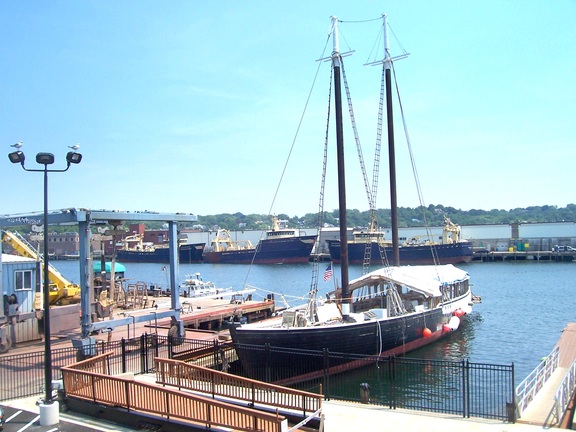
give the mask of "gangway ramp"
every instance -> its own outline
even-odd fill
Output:
[[[517,387],[516,393],[519,398],[517,402],[520,417],[517,422],[536,425],[547,428],[552,427],[560,427],[569,421],[571,424],[571,419],[567,419],[566,409],[574,394],[574,377],[576,354],[576,323],[569,323],[564,329],[552,353]]]

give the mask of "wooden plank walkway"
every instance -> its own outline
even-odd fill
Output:
[[[108,358],[114,353],[108,352],[62,368],[64,386],[69,402],[78,401],[106,407],[115,410],[119,408],[130,414],[143,414],[161,422],[159,426],[166,426],[165,422],[176,421],[209,429],[223,428],[227,430],[242,431],[282,432],[287,430],[288,420],[277,412],[268,412],[250,407],[228,403],[208,396],[166,388],[160,384],[137,381],[132,373],[115,376],[109,375]],[[312,395],[320,399],[320,395]],[[289,388],[293,392],[297,391]]]
[[[181,298],[182,302],[182,308],[180,318],[183,322],[185,327],[188,328],[208,330],[220,328],[223,322],[233,318],[238,319],[243,316],[250,322],[270,317],[273,313],[275,309],[275,305],[273,301],[265,300],[260,301],[254,300],[246,300],[238,303],[232,302],[229,297],[221,299],[216,298],[190,297],[188,298]],[[169,325],[170,320],[166,319],[158,320],[159,325]],[[164,305],[160,304],[159,309],[166,308],[170,308],[166,301]]]
[[[562,332],[561,336],[556,344],[559,348],[559,363],[558,367],[522,413],[522,417],[517,422],[541,426],[546,428],[553,427],[559,427],[562,419],[557,418],[555,411],[555,394],[567,371],[576,359],[576,323],[568,323]]]

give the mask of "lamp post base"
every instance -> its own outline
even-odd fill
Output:
[[[39,405],[39,413],[40,417],[39,421],[41,426],[47,426],[54,425],[59,423],[59,401],[53,401],[49,404],[41,403]]]

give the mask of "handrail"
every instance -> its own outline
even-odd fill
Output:
[[[219,396],[232,398],[247,401],[253,404],[260,404],[303,411],[304,415],[308,412],[315,412],[321,410],[323,395],[280,386],[238,376],[171,359],[155,358],[156,370],[156,383],[172,386]]]
[[[124,408],[129,411],[139,411],[164,416],[168,419],[173,418],[198,423],[210,428],[216,426],[228,427],[243,431],[261,431],[280,432],[286,429],[287,421],[284,417],[277,414],[272,414],[219,401],[190,393],[184,393],[150,384],[135,381],[129,378],[109,376],[103,374],[76,369],[72,367],[62,367],[64,386],[67,397],[72,397],[110,406]]]
[[[78,362],[71,365],[67,366],[67,368],[92,372],[98,372],[104,374],[110,374],[109,359],[114,353],[111,351],[102,354],[96,355],[87,359]]]
[[[576,387],[576,359],[567,371],[554,396],[555,403],[554,407],[558,421],[561,421],[572,398]]]
[[[548,380],[559,364],[559,348],[557,345],[552,352],[540,362],[540,363],[516,388],[515,392],[516,398],[516,403],[518,410],[519,417],[521,417],[523,411],[534,398],[538,391],[543,387],[544,383]]]

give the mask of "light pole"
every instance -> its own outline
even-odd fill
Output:
[[[44,249],[43,258],[44,262],[43,281],[44,291],[43,295],[44,319],[45,361],[44,369],[45,375],[45,392],[44,405],[50,405],[53,403],[52,394],[52,369],[50,319],[50,303],[49,264],[48,239],[48,172],[64,172],[68,170],[71,164],[77,164],[81,162],[82,156],[80,153],[69,151],[66,156],[67,165],[65,169],[48,169],[48,165],[54,164],[54,155],[50,153],[45,153],[41,152],[36,155],[36,163],[45,166],[41,169],[29,169],[25,167],[25,156],[23,152],[19,150],[8,154],[9,160],[13,163],[20,163],[23,169],[30,172],[44,172],[44,178]]]

